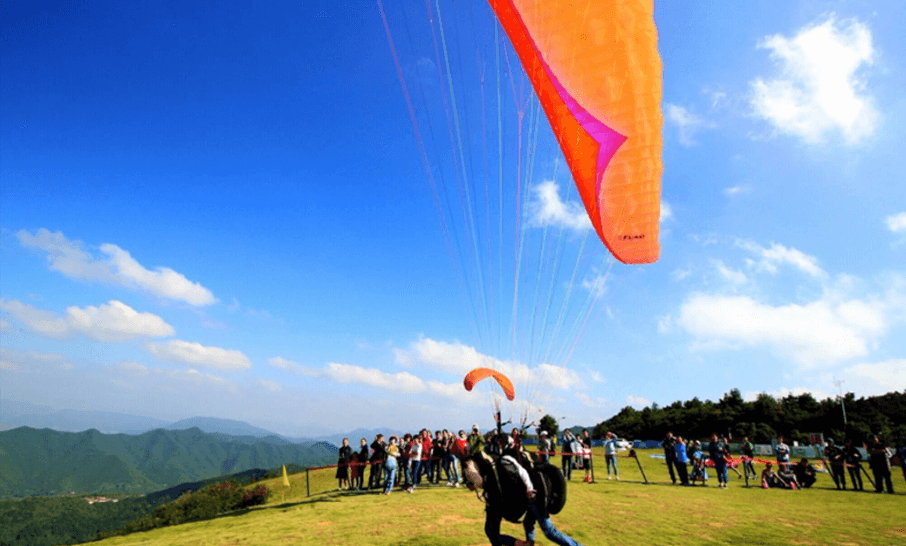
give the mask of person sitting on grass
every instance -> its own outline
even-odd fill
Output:
[[[780,479],[787,484],[790,489],[796,490],[800,489],[796,476],[792,468],[788,465],[785,466],[781,465],[778,469],[777,474]]]
[[[783,488],[788,487],[788,484],[779,476],[774,472],[772,463],[767,461],[765,469],[761,472],[761,484],[764,489],[773,488]]]
[[[803,458],[799,462],[793,469],[798,483],[801,488],[809,488],[816,482],[816,469],[809,463],[807,459]]]

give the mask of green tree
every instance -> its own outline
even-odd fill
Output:
[[[546,413],[541,419],[538,427],[542,430],[546,430],[551,438],[557,438],[559,435],[559,426],[557,420],[552,416]]]

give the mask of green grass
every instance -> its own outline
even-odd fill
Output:
[[[750,489],[731,472],[730,488],[723,490],[713,486],[688,488],[669,485],[664,461],[647,457],[648,452],[640,450],[641,461],[649,479],[661,482],[645,486],[634,460],[619,458],[622,482],[602,480],[603,456],[596,458],[598,483],[583,484],[581,471],[570,483],[567,506],[554,520],[557,527],[588,546],[600,544],[745,544],[790,546],[804,544],[871,545],[906,544],[906,483],[899,469],[893,469],[896,495],[834,491],[830,476],[821,473],[813,489],[798,491]],[[126,544],[171,545],[243,545],[316,544],[473,546],[489,544],[483,532],[484,506],[466,488],[424,487],[410,495],[396,491],[390,496],[332,491],[306,496],[305,473],[290,476],[291,487],[282,486],[282,478],[265,482],[275,492],[267,505],[205,521],[100,541],[103,546]],[[331,469],[311,472],[312,492],[336,487]],[[504,522],[503,531],[521,538],[522,527]],[[538,545],[552,544],[537,530]]]

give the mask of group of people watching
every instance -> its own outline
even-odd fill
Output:
[[[703,486],[708,479],[708,461],[717,475],[719,487],[726,488],[728,483],[728,469],[733,470],[740,478],[744,476],[736,469],[741,463],[747,479],[759,479],[763,488],[801,489],[810,487],[816,482],[816,469],[805,457],[795,464],[791,464],[791,450],[782,434],[774,447],[776,466],[769,460],[759,477],[753,464],[755,460],[754,445],[745,436],[740,447],[743,456],[736,460],[731,455],[727,439],[715,433],[707,444],[693,440],[686,444],[683,438],[668,432],[662,444],[671,480],[674,484],[693,485],[700,479]],[[860,449],[849,439],[844,447],[837,447],[832,439],[828,439],[824,451],[836,488],[846,490],[846,473],[848,469],[853,490],[863,490],[862,473],[868,474],[861,465],[863,459]],[[887,493],[892,493],[891,468],[893,452],[875,435],[865,447],[869,454],[869,464],[874,475],[875,492],[881,493],[886,485]],[[906,479],[906,448],[899,446],[898,452]]]
[[[457,439],[465,441],[473,454],[484,450],[493,453],[508,442],[521,447],[522,441],[518,428],[502,442],[495,428],[483,436],[476,424],[468,435],[463,429],[455,433],[446,430],[436,431],[433,436],[426,428],[415,435],[407,433],[402,436],[377,434],[370,445],[363,437],[357,452],[350,445],[347,437],[340,448],[336,476],[340,490],[381,489],[383,494],[390,494],[396,485],[410,493],[424,482],[438,484],[444,479],[449,487],[460,487],[459,463],[450,448]],[[693,486],[699,483],[707,485],[709,463],[717,477],[719,487],[727,488],[729,470],[743,477],[737,468],[741,465],[747,479],[759,480],[763,488],[803,489],[811,487],[816,482],[816,468],[804,458],[794,465],[791,461],[791,450],[782,434],[775,445],[776,465],[769,461],[759,475],[754,468],[754,445],[744,436],[740,446],[742,456],[734,460],[727,439],[715,433],[707,443],[675,436],[669,431],[662,444],[671,481],[675,484]],[[537,429],[538,445],[537,455],[546,463],[559,454],[563,477],[571,481],[573,470],[584,470],[584,481],[592,482],[591,467],[592,440],[587,429],[577,436],[567,429],[562,434],[559,451],[547,431]],[[862,465],[864,455],[850,439],[842,446],[836,446],[830,438],[824,449],[828,467],[837,489],[846,490],[846,473],[850,476],[851,490],[864,491],[862,475],[869,476]],[[876,492],[893,492],[891,477],[891,450],[875,435],[866,447]],[[604,445],[607,479],[620,479],[617,462],[618,441],[611,432],[606,432]],[[906,448],[898,446],[900,461],[906,463]],[[366,470],[370,472],[366,486],[365,478]],[[903,470],[906,479],[906,464]]]
[[[399,485],[407,492],[414,492],[424,476],[427,483],[440,484],[442,470],[445,475],[447,486],[458,487],[460,483],[459,466],[450,449],[456,438],[469,439],[463,429],[456,435],[447,430],[436,431],[433,437],[428,429],[422,429],[417,435],[406,433],[401,438],[394,433],[388,438],[378,433],[370,445],[365,437],[361,439],[359,450],[353,451],[348,438],[344,438],[338,452],[338,461],[336,475],[339,490],[352,490],[381,489],[383,494],[390,495],[394,486]],[[366,470],[370,471],[367,486],[364,481]]]

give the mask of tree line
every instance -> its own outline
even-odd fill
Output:
[[[789,441],[798,441],[802,446],[810,443],[809,433],[821,433],[841,444],[846,438],[860,444],[876,434],[889,444],[906,441],[906,392],[893,392],[878,396],[856,398],[852,392],[840,398],[828,398],[818,401],[809,393],[776,398],[766,393],[759,394],[754,401],[745,401],[738,389],[733,389],[716,402],[695,398],[685,401],[677,401],[662,407],[655,402],[639,411],[627,405],[612,417],[596,425],[591,436],[602,439],[608,430],[623,438],[646,440],[662,439],[670,431],[688,438],[707,438],[713,433],[726,434],[732,439],[738,440],[745,436],[755,443],[767,443],[781,434]]]

